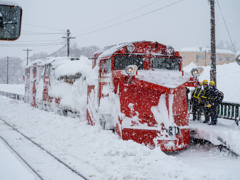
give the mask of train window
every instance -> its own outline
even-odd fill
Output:
[[[28,73],[28,69],[25,69],[25,75],[29,74]]]
[[[105,59],[105,71],[106,75],[108,73],[110,73],[111,69],[111,59],[107,59],[106,61]]]
[[[36,67],[33,67],[33,73],[36,73]]]
[[[180,68],[180,59],[176,59],[164,58],[156,58],[156,57],[152,59],[152,68],[155,69],[160,69],[175,70],[179,70]]]
[[[50,72],[50,65],[46,65],[45,70],[45,74],[43,75],[48,76],[49,76]]]
[[[103,60],[100,65],[101,65],[101,73],[102,75],[104,70],[103,67]]]
[[[129,65],[136,65],[140,71],[141,70],[143,69],[143,57],[139,57],[127,56],[115,56],[114,61],[114,69],[124,69]]]

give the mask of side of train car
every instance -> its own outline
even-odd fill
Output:
[[[140,144],[144,144],[150,148],[159,147],[164,151],[174,151],[183,149],[188,147],[190,141],[189,116],[187,109],[186,87],[193,86],[198,80],[189,73],[184,73],[182,69],[182,59],[176,51],[170,46],[166,46],[157,42],[143,41],[110,46],[105,48],[95,53],[93,57],[88,60],[84,57],[80,57],[80,60],[68,58],[54,58],[47,60],[38,60],[26,67],[25,80],[26,87],[25,92],[25,101],[30,104],[46,110],[51,110],[64,115],[75,117],[86,118],[90,125],[100,124],[105,129],[112,129],[124,140],[132,140]]]

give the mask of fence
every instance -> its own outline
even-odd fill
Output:
[[[19,94],[12,93],[1,91],[0,90],[0,95],[2,95],[13,99],[22,100],[23,101],[24,100],[24,96]]]
[[[223,102],[218,105],[218,117],[221,118],[226,119],[233,120],[235,121],[237,125],[239,125],[240,117],[240,104],[229,102]],[[188,107],[189,111],[190,109],[189,103],[190,105],[190,100],[188,100]],[[201,112],[203,115],[203,108],[201,108]]]

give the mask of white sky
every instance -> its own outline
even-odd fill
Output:
[[[77,38],[70,42],[76,42],[80,47],[92,45],[96,45],[102,48],[109,45],[139,40],[147,40],[156,41],[167,45],[171,45],[175,48],[206,46],[210,44],[210,6],[207,0],[120,0],[116,1],[110,0],[50,0],[16,0],[22,6],[23,10],[22,35],[17,41],[11,42],[0,42],[0,57],[15,56],[25,58],[27,53],[23,49],[31,48],[30,56],[34,53],[45,52],[52,53],[59,49],[63,45],[39,46],[31,46],[37,43],[43,43],[64,42],[63,36],[66,36],[66,30],[69,28],[73,36]],[[238,50],[240,47],[240,0],[218,0],[233,41],[236,41]],[[215,4],[216,14],[216,40],[217,44],[221,40],[230,42],[226,29],[217,4]],[[15,46],[18,44],[28,44],[28,46],[20,47],[3,47],[9,45]],[[65,34],[28,35],[39,33],[65,33]],[[176,4],[163,8],[163,7],[176,2]],[[142,15],[150,12],[154,12],[144,16]],[[135,16],[140,18],[132,20]],[[93,31],[98,31],[94,33],[89,33]],[[110,21],[115,18],[117,19]],[[161,10],[155,11],[157,9]],[[113,26],[109,28],[106,27]]]

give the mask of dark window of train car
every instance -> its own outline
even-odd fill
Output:
[[[103,62],[102,60],[100,66],[101,69],[100,70],[102,76],[104,70],[103,67]]]
[[[160,69],[175,70],[179,70],[180,68],[180,59],[176,59],[164,58],[158,58],[156,57],[152,59],[152,68],[155,69]]]
[[[36,73],[36,67],[33,67],[33,73]]]
[[[111,69],[111,59],[107,59],[106,61],[105,59],[105,72],[106,74],[110,73]]]
[[[25,69],[25,75],[29,74],[28,73],[28,69]]]
[[[48,76],[50,75],[50,65],[46,65],[45,70],[45,74],[43,75]]]
[[[140,71],[141,70],[143,69],[143,57],[138,57],[134,56],[136,57],[130,56],[115,56],[114,59],[114,69],[124,69],[129,65],[136,65]]]

